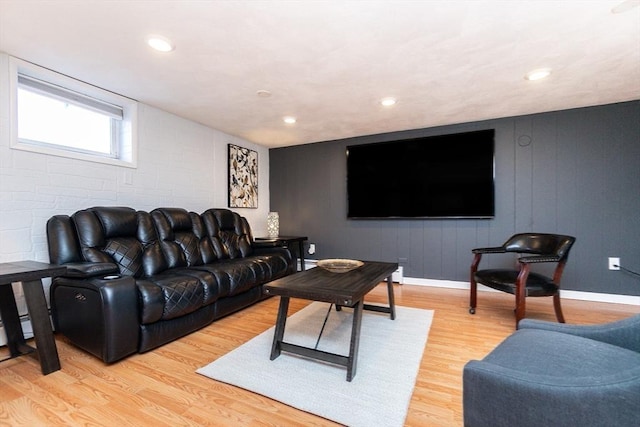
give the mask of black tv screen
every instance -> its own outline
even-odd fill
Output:
[[[494,199],[494,129],[479,131],[369,144],[347,146],[347,178],[348,218],[493,218],[495,214]]]

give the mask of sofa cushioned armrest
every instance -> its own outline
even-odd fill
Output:
[[[132,277],[127,276],[112,279],[96,278],[84,280],[61,277],[54,278],[50,289],[52,313],[56,331],[66,336],[71,342],[109,363],[116,361],[136,352],[138,347],[139,333],[138,294],[135,281]]]
[[[636,427],[638,420],[638,402],[640,398],[640,366],[611,375],[575,378],[565,377],[558,378],[537,374],[533,374],[481,361],[470,361],[464,368],[464,387],[463,391],[464,423],[465,427],[513,427],[565,426],[598,427],[608,425],[619,427]]]
[[[67,271],[63,277],[76,278],[82,278],[103,277],[107,276],[118,275],[119,271],[118,267],[112,263],[67,263],[62,265],[67,266]]]
[[[464,423],[467,427],[485,427],[584,426],[637,426],[640,413],[640,354],[623,348],[577,336],[544,330],[524,329],[512,334],[481,361],[469,361],[463,371],[463,389]]]
[[[640,314],[618,321],[603,324],[593,325],[577,325],[565,324],[529,319],[523,319],[519,324],[519,329],[534,329],[558,332],[587,338],[625,348],[640,353]]]

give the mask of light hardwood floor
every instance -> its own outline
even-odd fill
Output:
[[[300,425],[333,426],[334,423],[249,392],[205,378],[193,372],[221,356],[272,326],[276,318],[278,299],[272,298],[220,320],[203,329],[148,353],[134,355],[110,366],[72,346],[62,336],[55,336],[63,369],[47,376],[42,376],[36,358],[27,356],[0,363],[0,426],[198,426],[202,425],[257,426],[289,426]],[[468,314],[468,291],[404,285],[395,285],[396,304],[400,305],[435,310],[435,314],[406,421],[407,426],[462,426],[462,368],[469,359],[480,359],[514,330],[513,297],[507,294],[487,292],[480,292],[477,314]],[[586,302],[565,299],[562,306],[568,323],[589,324],[618,320],[640,312],[640,306]],[[554,321],[551,298],[528,298],[527,317]],[[368,295],[367,302],[386,302],[385,286],[381,285]],[[308,301],[291,300],[290,314],[306,306]]]

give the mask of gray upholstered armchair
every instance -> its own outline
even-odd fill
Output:
[[[463,371],[463,394],[464,426],[469,427],[581,426],[635,426],[640,426],[640,314],[627,319],[602,325],[579,326],[525,319],[519,323],[520,329],[511,335],[482,360],[468,362]]]

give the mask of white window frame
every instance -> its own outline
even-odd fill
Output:
[[[11,148],[15,149],[43,154],[133,168],[137,168],[137,102],[128,98],[113,93],[61,74],[10,56],[9,61],[10,76],[11,130]],[[19,76],[28,79],[34,79],[64,90],[75,92],[87,98],[91,98],[122,109],[122,120],[118,129],[120,133],[119,144],[114,150],[113,156],[44,143],[35,143],[27,141],[21,141],[18,136],[18,100]]]

